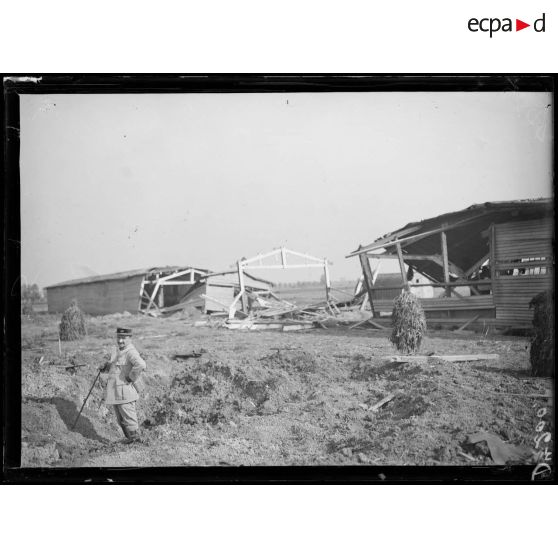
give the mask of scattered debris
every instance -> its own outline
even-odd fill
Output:
[[[469,454],[464,452],[458,449],[457,454],[462,456],[469,460],[470,461],[477,461],[477,459]]]
[[[79,363],[81,364],[75,364],[61,365],[57,366],[60,368],[64,368],[67,371],[73,375],[78,371],[75,369],[87,366],[87,364]]]
[[[498,465],[505,465],[509,463],[528,463],[532,458],[534,454],[533,449],[527,446],[517,446],[504,442],[499,436],[481,431],[468,437],[468,443],[474,445],[480,442],[486,442],[488,446],[492,460]]]
[[[484,360],[498,360],[501,356],[497,354],[472,354],[470,355],[415,355],[403,356],[397,355],[385,357],[383,359],[389,362],[406,363],[423,363],[434,362],[440,360],[450,362],[464,362]]]
[[[370,411],[375,412],[394,398],[396,394],[390,394],[384,398],[374,405],[370,407],[369,408]]]
[[[191,353],[183,354],[176,354],[171,357],[174,360],[180,361],[183,360],[187,360],[191,358],[198,358],[202,356],[206,351],[202,348],[199,352],[193,351]]]

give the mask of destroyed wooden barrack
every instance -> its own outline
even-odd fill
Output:
[[[164,308],[178,303],[187,290],[202,276],[208,274],[208,270],[190,266],[167,266],[144,268],[121,272],[86,277],[60,283],[46,287],[49,313],[63,312],[73,299],[77,300],[81,310],[87,314],[94,316],[126,312],[132,313],[158,311]]]
[[[360,246],[346,257],[358,257],[362,268],[361,309],[368,303],[375,323],[387,323],[386,315],[393,307],[393,300],[380,297],[382,289],[376,286],[380,263],[387,259],[394,259],[399,265],[400,282],[397,288],[410,290],[431,287],[440,291],[440,295],[429,298],[420,297],[428,323],[451,324],[463,329],[478,324],[529,329],[533,315],[528,303],[536,294],[552,287],[554,267],[552,242],[553,236],[553,204],[551,199],[537,199],[487,203],[471,206],[461,211],[445,214],[419,222],[411,223],[364,246]],[[415,282],[410,277],[416,272],[427,280]],[[374,272],[370,261],[377,262]]]
[[[294,269],[307,268],[320,268],[324,270],[325,282],[325,286],[326,304],[330,304],[331,294],[331,286],[328,266],[328,262],[326,258],[319,258],[306,254],[293,251],[284,247],[281,247],[266,253],[258,255],[248,259],[244,258],[237,262],[237,267],[240,289],[237,295],[229,307],[229,318],[233,318],[235,313],[237,303],[240,302],[241,306],[241,310],[245,312],[248,308],[248,302],[246,294],[245,281],[245,276],[246,270]]]

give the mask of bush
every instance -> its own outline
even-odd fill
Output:
[[[531,340],[530,359],[533,376],[549,376],[554,374],[554,318],[553,314],[554,304],[554,296],[552,291],[547,291],[538,294],[530,302],[529,307],[534,308],[533,327],[533,334]]]
[[[27,316],[31,316],[35,314],[34,307],[33,309],[33,304],[29,301],[24,301],[22,305],[22,314]]]
[[[79,339],[83,337],[87,334],[85,320],[85,316],[79,308],[75,299],[62,315],[59,329],[60,333],[60,339],[64,341],[69,341]]]
[[[427,328],[425,314],[418,298],[409,291],[403,291],[394,301],[394,307],[392,315],[392,329],[390,340],[400,352],[410,354],[416,352],[420,347],[422,340]]]

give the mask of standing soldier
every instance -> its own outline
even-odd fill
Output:
[[[132,330],[127,328],[116,328],[118,350],[114,350],[110,360],[103,368],[109,370],[105,392],[105,404],[113,406],[117,421],[123,431],[126,438],[123,443],[132,443],[140,440],[138,420],[137,416],[136,401],[138,400],[141,386],[138,381],[146,366],[145,362],[140,356],[137,350],[131,342]]]

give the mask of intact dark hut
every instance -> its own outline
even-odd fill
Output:
[[[48,311],[52,313],[62,312],[68,307],[72,300],[76,300],[81,310],[90,315],[101,315],[127,311],[132,313],[171,306],[180,301],[182,297],[201,276],[209,271],[190,267],[155,267],[104,275],[98,275],[56,284],[46,287]]]
[[[554,237],[553,202],[550,198],[502,202],[489,202],[407,225],[378,239],[369,245],[361,246],[346,257],[359,257],[372,310],[375,317],[392,309],[392,301],[379,300],[370,263],[371,259],[395,259],[400,263],[400,289],[413,289],[414,285],[407,281],[408,267],[430,279],[433,287],[443,287],[442,297],[420,298],[429,323],[454,324],[463,328],[477,321],[501,327],[530,328],[533,315],[529,303],[536,294],[553,288],[554,263],[553,246]],[[470,292],[466,295],[456,287],[468,287]]]

